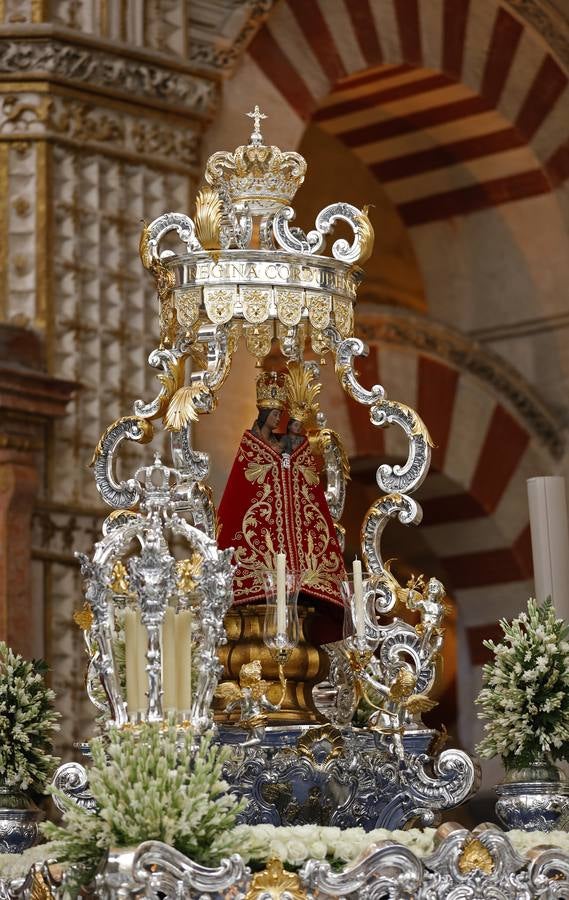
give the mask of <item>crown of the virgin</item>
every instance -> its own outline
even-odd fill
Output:
[[[270,372],[264,372],[258,376],[256,384],[257,398],[257,408],[279,409],[283,409],[286,401],[286,392],[285,377],[284,373]]]

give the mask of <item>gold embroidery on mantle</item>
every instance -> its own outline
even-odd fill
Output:
[[[271,464],[250,463],[244,474],[248,481],[253,482],[262,483],[271,467]]]
[[[264,596],[263,571],[274,569],[276,553],[286,551],[289,566],[305,573],[302,583],[319,597],[339,601],[337,579],[343,572],[343,563],[333,530],[319,505],[315,489],[319,482],[319,477],[307,442],[292,454],[289,466],[283,465],[283,459],[271,448],[247,431],[243,437],[238,455],[244,478],[252,485],[258,485],[235,535],[235,560],[237,564],[234,591],[237,602]]]

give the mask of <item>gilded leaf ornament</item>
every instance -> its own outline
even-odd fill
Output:
[[[301,885],[298,874],[284,871],[282,862],[278,859],[271,859],[267,862],[265,871],[255,874],[244,900],[283,900],[285,893],[288,900],[306,900],[307,895]]]
[[[126,568],[121,560],[117,560],[114,565],[111,573],[110,586],[112,592],[118,595],[127,595],[131,594],[128,575]]]
[[[307,424],[312,424],[319,409],[318,397],[320,392],[321,386],[314,376],[312,369],[300,362],[294,362],[288,363],[288,371],[285,376],[286,404],[290,417]]]
[[[176,576],[178,588],[182,593],[187,594],[193,592],[197,586],[197,581],[201,574],[203,559],[196,551],[190,557],[176,562]]]
[[[176,283],[175,276],[161,261],[152,254],[150,243],[151,227],[145,223],[139,243],[139,253],[143,266],[154,276],[160,307],[159,313],[161,342],[173,343],[175,336],[176,321],[173,294]]]
[[[361,245],[357,265],[363,265],[371,256],[373,251],[375,236],[372,224],[367,214],[369,209],[369,205],[365,205],[356,217],[356,233],[359,239]]]
[[[339,435],[335,430],[328,428],[321,428],[314,435],[309,435],[309,441],[314,440],[314,447],[318,455],[324,456],[327,451],[332,448],[336,448],[338,452],[341,463],[342,473],[346,481],[350,479],[350,466],[348,457],[344,446]]]
[[[220,248],[220,232],[222,220],[222,202],[218,192],[207,186],[198,192],[196,199],[195,216],[195,224],[196,236],[202,247],[206,250],[215,250]]]
[[[89,631],[93,623],[94,619],[93,613],[89,603],[85,602],[80,610],[76,610],[73,615],[74,622],[84,631]]]
[[[345,745],[344,739],[340,731],[329,723],[325,725],[307,730],[297,741],[296,747],[292,748],[292,752],[300,756],[303,756],[311,760],[311,762],[316,763],[317,757],[314,752],[318,745],[322,745],[329,748],[321,764],[325,765],[329,762],[343,753]]]
[[[413,437],[421,436],[430,447],[434,447],[435,445],[431,437],[427,427],[415,410],[403,403],[392,401],[391,405],[400,411],[411,419],[412,423],[410,432]]]
[[[491,875],[495,868],[495,863],[490,852],[478,838],[473,838],[464,842],[463,848],[458,859],[458,868],[461,874],[465,875],[475,870],[479,870],[487,875]]]
[[[164,420],[165,425],[168,430],[174,431],[178,431],[191,421],[198,421],[199,415],[195,406],[195,401],[202,390],[202,385],[191,385],[182,387],[174,394],[169,403]]]

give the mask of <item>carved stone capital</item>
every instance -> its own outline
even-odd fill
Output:
[[[36,29],[22,36],[0,36],[0,74],[25,79],[43,79],[76,87],[88,86],[90,91],[142,101],[177,110],[185,115],[190,114],[211,119],[216,109],[219,96],[218,82],[209,76],[191,71],[187,65],[170,67],[146,54],[136,57],[86,43],[83,35],[81,43],[57,36],[57,32]]]

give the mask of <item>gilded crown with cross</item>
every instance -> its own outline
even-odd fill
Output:
[[[234,151],[218,151],[209,158],[205,172],[205,182],[221,193],[226,193],[234,204],[247,204],[252,215],[265,215],[289,204],[304,180],[307,166],[305,159],[295,151],[281,151],[279,147],[266,145],[260,128],[261,121],[267,118],[256,105],[253,111],[246,114],[255,124],[248,144],[240,146]]]

